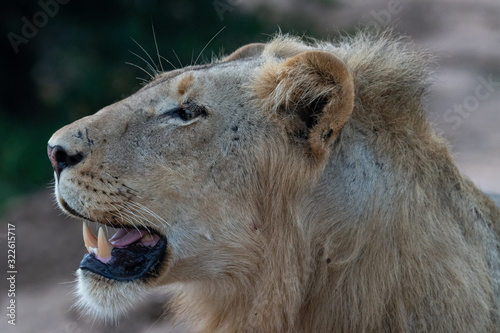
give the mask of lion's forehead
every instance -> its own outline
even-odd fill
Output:
[[[225,83],[229,85],[241,83],[243,81],[250,81],[252,77],[252,73],[266,61],[264,57],[257,57],[249,59],[243,59],[226,62],[218,62],[196,66],[191,66],[176,70],[162,73],[155,79],[147,85],[142,90],[148,90],[168,86],[172,91],[176,91],[181,94],[185,93],[190,86],[197,85],[203,85],[209,83]],[[207,88],[211,88],[209,85]]]

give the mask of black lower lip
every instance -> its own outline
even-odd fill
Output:
[[[95,258],[95,254],[85,254],[80,264],[80,269],[89,271],[107,278],[119,281],[130,281],[140,279],[147,279],[158,276],[165,258],[167,242],[164,237],[160,237],[160,239],[154,247],[150,248],[142,245],[138,243],[130,245],[124,248],[114,248],[112,251],[112,258],[108,263],[104,263]]]

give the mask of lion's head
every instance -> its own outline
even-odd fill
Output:
[[[462,192],[471,186],[460,177],[445,146],[426,122],[421,100],[425,89],[425,54],[391,39],[372,40],[362,35],[335,45],[327,43],[308,44],[282,35],[265,44],[250,44],[215,62],[162,73],[135,94],[57,131],[48,142],[48,153],[55,171],[57,203],[66,213],[84,219],[83,235],[88,250],[79,267],[77,292],[80,306],[97,317],[114,320],[151,289],[159,286],[171,293],[171,305],[202,331],[320,332],[336,329],[347,331],[400,331],[431,327],[437,330],[460,327],[467,331],[491,326],[492,287],[485,273],[495,263],[498,253],[485,257],[481,242],[497,243],[482,200],[473,201]],[[88,224],[103,226],[95,237]],[[104,229],[114,229],[115,233],[109,238]]]
[[[99,317],[113,317],[117,316],[144,291],[152,287],[177,283],[194,283],[205,280],[231,280],[258,271],[264,245],[259,237],[263,229],[271,228],[266,213],[280,215],[284,212],[272,212],[273,202],[288,199],[298,204],[302,192],[317,179],[326,161],[331,144],[338,136],[353,107],[353,83],[349,71],[341,60],[333,54],[293,44],[286,49],[262,57],[263,45],[256,44],[244,47],[225,59],[211,64],[189,67],[161,74],[141,90],[128,98],[63,128],[54,134],[48,144],[48,152],[55,171],[57,203],[66,213],[84,219],[84,236],[89,253],[85,256],[78,271],[78,292],[81,304]],[[104,229],[97,238],[86,224],[94,222],[117,230],[108,242]]]

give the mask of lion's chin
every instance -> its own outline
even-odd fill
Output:
[[[118,319],[132,308],[136,303],[144,298],[148,293],[149,288],[146,282],[140,280],[126,281],[118,281],[106,278],[88,271],[77,269],[77,282],[75,292],[77,299],[76,305],[83,313],[100,321],[107,323],[116,323]]]

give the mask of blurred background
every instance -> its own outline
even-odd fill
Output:
[[[0,249],[6,259],[8,222],[16,227],[16,326],[8,325],[6,315],[8,302],[6,277],[0,281],[0,332],[162,332],[171,330],[169,320],[161,316],[161,298],[153,295],[117,327],[106,327],[81,317],[71,306],[73,273],[85,251],[81,237],[81,223],[60,215],[51,195],[52,170],[46,156],[46,144],[52,133],[62,126],[131,95],[141,87],[141,79],[147,79],[147,74],[129,63],[145,67],[145,63],[135,54],[147,59],[146,50],[157,63],[153,25],[164,69],[208,61],[214,56],[229,53],[245,43],[266,41],[276,31],[333,40],[341,34],[350,34],[363,27],[388,28],[409,36],[419,45],[433,50],[439,57],[431,79],[433,83],[427,104],[429,117],[436,129],[450,141],[459,168],[483,190],[500,194],[500,2],[496,0],[222,0],[198,1],[119,0],[97,1],[64,0],[7,0],[0,3],[1,48],[0,61],[0,134]],[[2,275],[7,271],[7,259],[0,261]],[[185,332],[179,328],[171,332]]]

